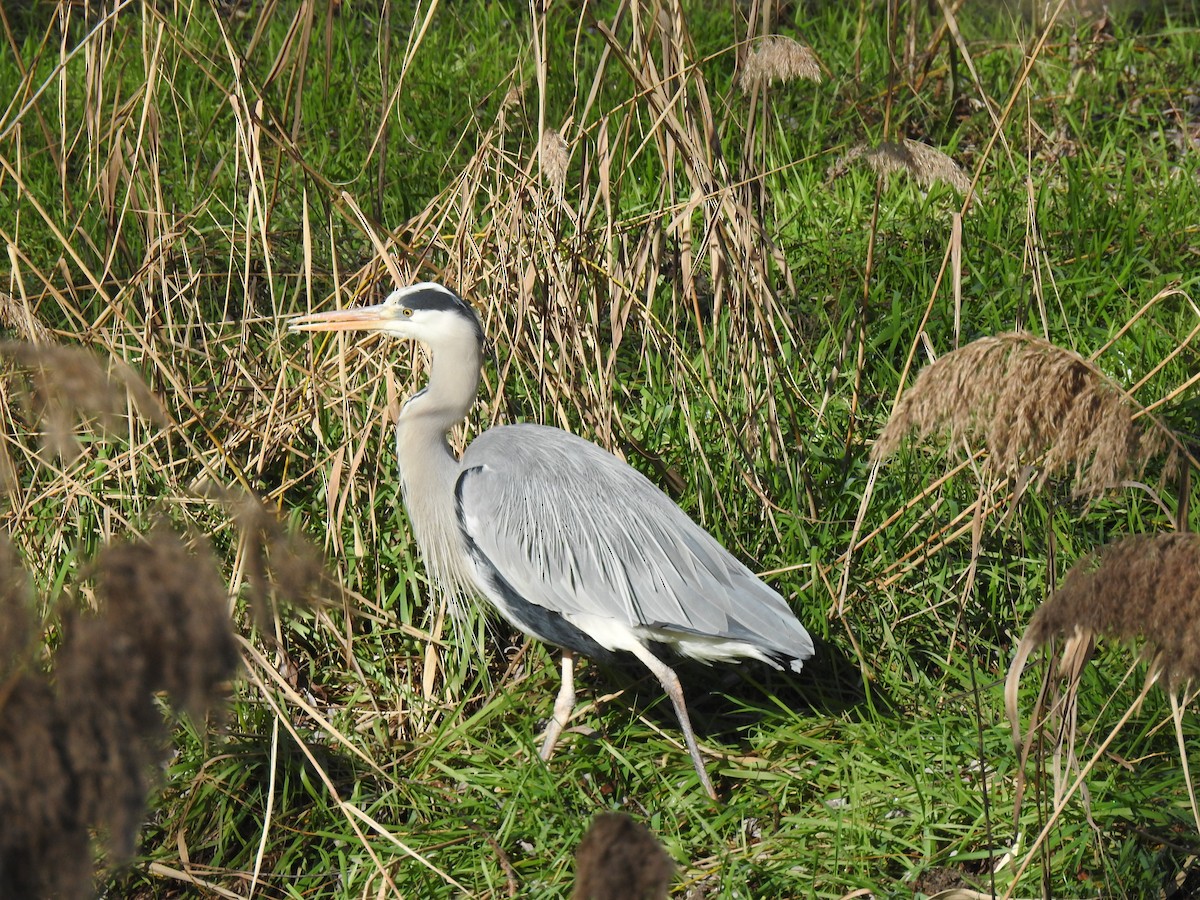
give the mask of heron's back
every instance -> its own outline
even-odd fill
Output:
[[[460,522],[479,564],[524,601],[565,620],[608,649],[626,649],[629,640],[671,643],[682,653],[705,660],[752,656],[799,670],[801,662],[813,654],[812,640],[783,600],[638,471],[592,443],[556,428],[524,424],[492,428],[473,441],[464,456],[456,492]],[[570,643],[523,624],[536,635],[569,647]],[[503,601],[495,596],[495,586],[480,585],[504,612]]]

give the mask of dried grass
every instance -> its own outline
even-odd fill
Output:
[[[624,813],[608,812],[596,816],[576,851],[576,883],[572,900],[656,900],[667,897],[675,869],[674,863],[659,842],[647,828]]]
[[[483,416],[493,422],[514,414],[582,433],[619,453],[631,444],[620,415],[626,382],[667,374],[684,406],[681,416],[697,421],[716,416],[713,428],[690,430],[687,451],[702,471],[718,447],[741,458],[765,443],[772,464],[785,468],[796,444],[786,434],[774,385],[810,375],[780,364],[783,349],[803,343],[783,298],[797,293],[790,271],[763,218],[762,171],[731,171],[720,149],[722,128],[684,16],[665,8],[661,16],[618,14],[596,24],[608,47],[595,71],[578,76],[597,87],[571,121],[571,145],[585,152],[570,154],[570,192],[560,193],[551,177],[562,154],[561,136],[544,131],[530,148],[527,135],[511,127],[502,108],[495,126],[480,137],[477,152],[447,188],[401,229],[423,241],[429,271],[403,274],[409,281],[436,271],[480,306],[499,366]],[[619,220],[619,203],[648,156],[664,175],[642,202],[646,215]],[[715,322],[721,322],[720,340],[739,348],[739,365],[715,357],[707,343]],[[599,89],[616,66],[624,67],[632,92],[619,98]],[[366,291],[386,273],[378,261],[356,273],[349,292]],[[532,395],[530,409],[509,410],[512,395]],[[766,493],[755,470],[747,470],[753,486]]]
[[[1080,355],[1028,334],[1014,333],[982,338],[946,355],[924,369],[897,403],[871,454],[878,461],[895,452],[911,432],[921,440],[937,432],[948,432],[951,443],[982,440],[989,453],[989,465],[1014,478],[1027,466],[1040,463],[1039,483],[1063,471],[1073,470],[1075,496],[1093,497],[1120,483],[1166,447],[1166,436],[1157,425],[1145,430],[1133,421],[1134,405],[1111,380]]]
[[[810,47],[789,37],[781,35],[768,35],[757,42],[754,48],[747,56],[737,77],[737,86],[746,93],[767,88],[777,82],[785,82],[803,79],[818,82],[822,80],[820,65]]]
[[[901,143],[884,142],[874,148],[865,144],[857,145],[836,161],[828,170],[827,177],[833,180],[845,174],[853,162],[862,161],[878,174],[887,175],[898,172],[906,173],[915,179],[923,189],[928,190],[937,182],[943,182],[962,194],[967,194],[971,185],[971,178],[949,155],[927,144],[905,138]]]
[[[226,591],[210,556],[189,551],[175,534],[158,528],[147,539],[109,545],[93,563],[99,608],[95,613],[66,615],[62,624],[63,640],[53,658],[52,679],[32,663],[29,654],[6,657],[0,715],[0,896],[77,898],[92,895],[92,867],[89,833],[95,827],[105,835],[109,863],[118,862],[132,853],[154,764],[163,757],[164,723],[152,696],[165,690],[196,718],[206,714],[235,670],[239,658],[226,611]],[[0,633],[9,652],[27,639],[19,636],[38,633],[18,586],[25,579],[8,548],[0,554],[0,584],[8,588],[0,601]]]

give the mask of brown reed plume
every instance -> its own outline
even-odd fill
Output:
[[[747,56],[737,77],[737,85],[743,91],[748,93],[775,83],[804,79],[820,82],[822,78],[821,70],[815,55],[808,46],[787,36],[779,35],[768,35],[757,42],[754,48]]]
[[[42,630],[35,625],[16,554],[6,545],[0,553],[0,649],[6,654],[0,661],[0,860],[0,897],[80,898],[92,896],[91,829],[103,833],[110,866],[131,854],[144,809],[151,773],[164,754],[164,723],[152,696],[164,690],[195,718],[203,717],[222,694],[239,658],[227,613],[227,592],[209,553],[189,551],[180,537],[160,527],[144,539],[113,544],[103,549],[92,565],[98,609],[90,613],[64,613],[61,626],[62,640],[47,673],[30,647]]]
[[[829,169],[827,174],[828,180],[833,180],[845,174],[853,162],[861,160],[879,175],[889,175],[895,172],[903,172],[912,176],[923,189],[928,190],[937,182],[944,182],[963,195],[970,189],[971,178],[949,155],[923,142],[905,139],[899,143],[886,141],[874,148],[864,144],[857,145],[836,161]]]
[[[1074,565],[1059,588],[1036,611],[1020,642],[1006,680],[1005,703],[1016,744],[1021,744],[1016,700],[1020,676],[1031,653],[1053,641],[1063,640],[1059,669],[1077,674],[1090,656],[1096,638],[1104,636],[1126,641],[1145,640],[1143,655],[1151,661],[1149,678],[1164,678],[1170,688],[1200,678],[1200,535],[1188,533],[1131,536],[1107,545]]]
[[[980,339],[946,354],[921,372],[912,386],[900,398],[870,455],[876,462],[895,452],[910,432],[922,439],[939,432],[947,432],[951,442],[982,440],[989,452],[989,465],[1009,476],[1018,476],[1026,465],[1040,464],[1037,484],[1062,471],[1073,470],[1075,496],[1094,497],[1127,478],[1165,448],[1168,440],[1161,426],[1142,427],[1133,420],[1134,404],[1093,364],[1077,354],[1027,333],[1009,333]]]
[[[674,873],[674,863],[659,842],[647,828],[624,813],[609,812],[597,815],[576,850],[576,883],[572,900],[658,900],[667,896]]]
[[[52,339],[51,333],[37,317],[27,304],[22,302],[10,294],[0,291],[0,326],[11,329],[17,333],[23,340],[35,343],[49,343]]]
[[[95,421],[103,432],[112,433],[128,418],[131,408],[152,423],[164,426],[167,418],[157,398],[137,373],[120,360],[110,357],[104,362],[83,347],[3,340],[0,344],[0,357],[10,362],[14,370],[10,377],[19,379],[16,392],[31,427],[41,427],[40,439],[43,453],[74,459],[81,450],[76,434],[79,426]]]
[[[219,495],[227,502],[246,544],[246,572],[254,621],[264,635],[270,635],[271,599],[298,606],[317,607],[341,595],[341,584],[326,568],[321,551],[303,535],[287,529],[273,510],[257,497],[223,490]]]

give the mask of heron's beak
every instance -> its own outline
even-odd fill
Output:
[[[295,316],[288,320],[288,330],[295,332],[362,331],[379,330],[390,317],[391,309],[383,304]]]

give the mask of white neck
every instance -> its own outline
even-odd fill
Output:
[[[456,512],[455,488],[461,467],[447,440],[447,432],[465,417],[475,399],[480,377],[481,349],[477,342],[455,341],[453,346],[430,346],[432,365],[428,385],[405,403],[399,415],[396,434],[398,456],[404,499],[414,533],[430,573],[442,589],[453,594],[464,594],[471,590],[472,581]]]

